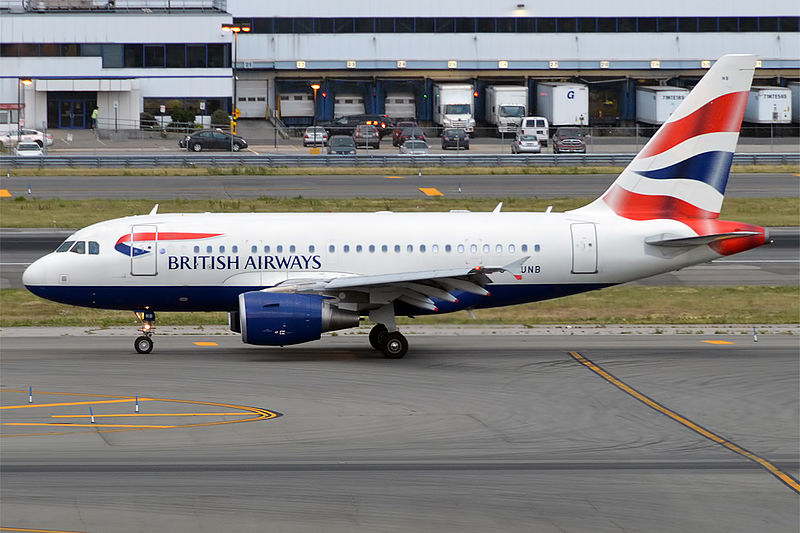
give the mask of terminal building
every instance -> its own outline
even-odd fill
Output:
[[[138,128],[141,112],[160,116],[179,108],[199,116],[237,107],[245,118],[280,120],[289,125],[303,125],[348,114],[379,113],[430,121],[433,114],[433,84],[465,81],[474,87],[476,120],[482,121],[487,86],[512,85],[528,87],[530,114],[536,114],[536,89],[541,82],[576,82],[588,86],[588,125],[623,125],[636,121],[636,87],[644,86],[691,87],[718,56],[728,53],[754,53],[759,59],[754,85],[770,87],[795,86],[800,76],[800,8],[794,0],[777,0],[763,4],[740,0],[724,2],[676,0],[658,4],[629,0],[576,0],[566,5],[526,1],[490,2],[479,0],[409,0],[396,4],[354,1],[306,0],[300,3],[245,0],[0,0],[0,128],[16,127],[17,120],[32,128],[91,128],[91,114],[96,106],[101,123],[118,128]],[[224,30],[227,25],[249,30],[236,33]]]

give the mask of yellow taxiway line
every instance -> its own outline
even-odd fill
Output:
[[[443,196],[443,192],[442,194],[437,188],[423,188],[421,187],[417,189],[419,190],[423,193],[428,196]]]
[[[760,465],[796,493],[800,494],[800,482],[789,474],[781,470],[771,462],[749,451],[705,428],[683,416],[671,410],[628,385],[577,352],[568,352],[575,360],[620,389],[653,409],[706,438]]]

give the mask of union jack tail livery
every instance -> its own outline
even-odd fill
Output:
[[[619,216],[634,220],[669,219],[716,219],[719,214],[755,67],[755,55],[726,55],[719,59],[601,198],[583,209],[589,210],[610,209]]]

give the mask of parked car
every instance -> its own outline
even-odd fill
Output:
[[[429,154],[429,146],[424,140],[410,139],[404,143],[400,146],[399,151],[401,154],[420,155],[424,155]]]
[[[53,136],[37,130],[29,129],[24,129],[20,128],[19,133],[16,129],[0,136],[0,142],[7,146],[11,146],[20,142],[34,142],[36,143],[41,147],[53,145]]]
[[[401,133],[398,137],[398,144],[401,145],[410,139],[414,139],[419,140],[426,141],[426,138],[423,129],[419,127],[408,127],[403,129]]]
[[[541,145],[536,135],[530,134],[517,134],[511,145],[511,150],[513,154],[524,153],[541,153]]]
[[[343,116],[332,121],[320,124],[328,132],[329,136],[338,135],[352,135],[358,125],[365,124],[372,125],[376,127],[381,138],[392,131],[394,127],[394,122],[388,115],[374,114],[362,114],[356,115]]]
[[[446,128],[443,132],[441,144],[442,149],[446,149],[452,147],[458,149],[462,149],[469,150],[469,136],[464,128]]]
[[[392,140],[393,146],[397,146],[402,143],[399,142],[399,137],[402,132],[404,128],[418,127],[417,122],[413,121],[401,121],[396,123],[393,129]]]
[[[517,133],[528,135],[531,134],[536,136],[542,146],[546,147],[548,145],[549,123],[546,118],[538,116],[533,116],[529,117],[524,117],[519,128],[518,128]]]
[[[179,146],[195,152],[199,152],[206,149],[212,149],[231,150],[236,152],[248,147],[246,140],[240,136],[217,130],[204,130],[192,134],[185,137],[179,141]]]
[[[324,128],[320,126],[311,126],[306,129],[304,134],[303,141],[304,147],[311,145],[318,146],[327,144],[328,138],[328,134]]]
[[[372,125],[362,124],[357,126],[352,136],[356,146],[366,147],[368,146],[376,149],[380,149],[380,136],[377,128]]]
[[[337,135],[329,138],[327,153],[330,154],[337,154],[341,155],[356,154],[356,146],[355,142],[351,136]]]
[[[44,154],[42,148],[38,143],[34,142],[20,142],[15,148],[14,154],[20,156],[43,156]]]
[[[586,153],[586,147],[585,134],[579,128],[563,127],[557,129],[552,138],[554,153]]]

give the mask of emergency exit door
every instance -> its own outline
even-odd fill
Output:
[[[575,223],[571,224],[572,244],[572,273],[579,274],[588,274],[597,272],[597,241],[595,224],[591,223]]]
[[[158,230],[156,225],[133,225],[131,229],[129,241],[130,250],[131,274],[135,276],[153,276],[157,275],[157,266]]]

